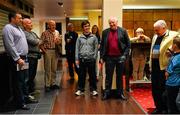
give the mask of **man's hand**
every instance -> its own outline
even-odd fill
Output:
[[[17,61],[17,62],[20,66],[21,68],[25,63],[25,61],[23,59],[19,58]]]
[[[100,59],[100,63],[103,64],[104,62],[104,60],[102,59]]]
[[[79,60],[77,60],[75,61],[76,65],[79,65]]]

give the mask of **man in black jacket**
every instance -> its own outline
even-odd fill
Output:
[[[117,98],[119,98],[123,100],[126,100],[126,98],[123,93],[123,87],[122,76],[124,68],[124,63],[128,54],[129,54],[130,47],[130,43],[128,35],[125,29],[118,27],[118,21],[116,17],[111,17],[109,20],[109,24],[110,28],[106,29],[102,32],[101,53],[101,61],[102,63],[105,62],[105,71],[106,75],[105,82],[105,90],[104,94],[102,98],[104,100],[108,99],[110,96],[110,92],[112,84],[112,79],[115,66],[116,68],[116,82],[117,94]]]
[[[75,49],[76,41],[78,37],[78,34],[74,31],[74,27],[72,23],[68,23],[67,28],[68,30],[66,34],[65,35],[65,42],[66,46],[65,44],[66,56],[68,64],[70,78],[73,79],[74,79],[74,76],[73,65],[74,63],[75,70],[78,75],[78,69],[75,63]]]

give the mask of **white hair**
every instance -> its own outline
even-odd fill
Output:
[[[111,22],[109,21],[113,21],[118,22],[118,21],[117,17],[110,17],[108,21]]]
[[[154,27],[156,27],[167,28],[167,25],[165,21],[163,20],[159,20],[154,23]]]
[[[137,32],[141,32],[144,33],[144,30],[141,28],[137,28],[136,30],[136,34]]]

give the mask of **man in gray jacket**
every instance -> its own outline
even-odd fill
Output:
[[[40,40],[36,33],[35,34],[32,30],[33,26],[32,28],[32,23],[31,19],[25,18],[24,20],[23,18],[23,23],[24,31],[27,41],[29,50],[28,54],[29,68],[29,78],[27,84],[28,86],[28,90],[30,94],[33,94],[35,90],[35,84],[34,80],[36,75],[37,69],[38,59],[42,58],[41,57],[39,46],[40,42]]]
[[[76,61],[76,65],[79,66],[79,72],[78,85],[78,89],[75,94],[78,96],[83,95],[84,93],[85,82],[86,74],[86,69],[88,69],[89,78],[90,86],[90,90],[92,95],[94,96],[98,95],[96,83],[96,74],[95,70],[98,47],[98,40],[95,35],[91,34],[90,29],[90,25],[89,21],[83,21],[81,25],[81,26],[83,30],[83,34],[78,38],[76,42],[75,57]]]

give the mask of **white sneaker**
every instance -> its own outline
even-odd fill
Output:
[[[93,91],[90,93],[94,96],[98,95],[98,92],[94,90],[95,91]]]
[[[80,95],[84,95],[84,92],[83,92],[79,90],[78,89],[75,93],[75,95],[80,96]]]

